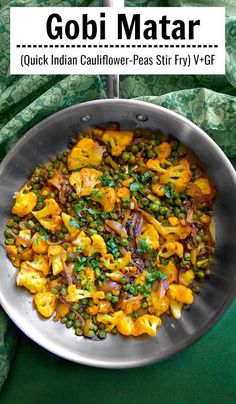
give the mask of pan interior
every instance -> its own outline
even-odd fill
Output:
[[[33,128],[21,139],[4,160],[0,168],[0,256],[1,260],[0,283],[0,300],[3,307],[15,323],[30,337],[45,348],[58,355],[73,361],[95,366],[120,368],[138,366],[166,358],[180,351],[191,344],[208,330],[218,319],[233,298],[236,287],[236,274],[235,270],[236,254],[236,239],[233,232],[236,227],[236,182],[234,170],[224,154],[206,134],[189,121],[176,114],[165,109],[141,102],[118,100],[103,100],[81,104],[64,110],[48,118]],[[13,201],[12,196],[27,180],[33,168],[43,164],[52,156],[66,149],[71,138],[88,127],[100,125],[109,122],[119,122],[122,130],[132,129],[136,127],[149,128],[171,134],[196,153],[206,166],[209,174],[218,192],[215,206],[216,224],[216,261],[212,276],[205,282],[201,293],[195,297],[195,302],[188,311],[183,312],[181,319],[177,321],[167,316],[156,338],[144,337],[132,338],[108,336],[105,341],[98,342],[76,337],[72,330],[68,330],[62,324],[42,319],[33,307],[32,296],[15,285],[16,270],[7,258],[4,248],[4,230]]]

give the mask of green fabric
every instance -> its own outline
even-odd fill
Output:
[[[67,362],[43,350],[20,334],[14,363],[8,379],[2,391],[1,402],[6,403],[21,402],[26,403],[98,403],[119,403],[121,400],[126,403],[150,403],[158,401],[169,403],[185,403],[189,402],[216,403],[222,400],[226,403],[236,402],[236,369],[235,360],[236,322],[234,313],[236,302],[234,302],[222,320],[200,341],[186,351],[167,361],[140,369],[119,371],[112,371],[88,368]],[[226,32],[226,76],[122,76],[120,83],[120,98],[137,98],[174,110],[192,120],[209,134],[219,145],[236,166],[236,11],[235,0],[192,0],[127,0],[126,6],[162,6],[227,5]],[[9,6],[98,6],[100,0],[43,0],[20,0],[16,1],[0,0],[0,159],[27,130],[42,119],[63,108],[84,101],[106,97],[105,77],[95,76],[10,76],[9,71]],[[7,376],[16,340],[16,331],[2,310],[0,316],[0,389]]]

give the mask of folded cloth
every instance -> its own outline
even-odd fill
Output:
[[[44,118],[59,110],[78,103],[99,98],[106,98],[106,92],[105,77],[85,75],[55,76],[10,76],[9,71],[9,6],[99,6],[99,0],[69,0],[65,1],[53,0],[18,0],[12,1],[0,0],[0,142],[0,160],[26,131]],[[233,16],[234,0],[227,0],[223,3],[228,5],[232,15],[226,19],[226,76],[122,76],[120,84],[120,93],[122,98],[135,98],[163,106],[178,112],[194,122],[209,134],[219,145],[236,165],[236,24],[236,20]],[[4,312],[0,310],[0,389],[7,376],[11,358],[14,351],[16,336],[16,332]],[[153,6],[208,5],[211,1],[157,0],[128,0],[126,6]]]

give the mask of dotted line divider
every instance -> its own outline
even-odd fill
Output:
[[[30,44],[26,45],[24,44],[20,45],[18,44],[17,43],[16,48],[218,48],[218,45],[210,45],[212,44],[206,45],[175,45],[60,45],[55,44],[51,45]]]

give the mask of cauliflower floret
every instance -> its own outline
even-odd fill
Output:
[[[151,336],[155,336],[158,328],[160,327],[162,323],[160,318],[153,315],[146,314],[136,319],[134,323],[134,327],[132,333],[135,336],[142,335],[140,334],[146,333]]]
[[[124,131],[121,132],[109,130],[105,130],[103,134],[102,135],[101,140],[105,143],[109,143],[111,147],[111,152],[113,156],[118,156],[125,150],[127,146],[131,144],[133,138],[133,134],[132,132]]]
[[[162,247],[162,251],[158,255],[164,258],[168,258],[173,255],[177,255],[180,258],[182,258],[184,249],[182,244],[178,242],[174,241],[175,242],[171,241],[170,242],[166,242]],[[167,252],[163,252],[166,248]]]
[[[87,138],[83,138],[72,148],[68,156],[68,169],[71,170],[76,170],[76,169],[88,166],[99,166],[102,160],[102,156],[105,150],[105,149],[91,139]]]
[[[181,302],[176,301],[178,300],[174,300],[169,297],[169,299],[170,309],[172,314],[175,319],[179,319],[181,316],[181,312],[183,305],[183,303]]]
[[[121,199],[125,198],[129,199],[130,197],[130,191],[129,189],[125,187],[122,187],[116,190],[116,192],[117,198],[123,200]]]
[[[74,235],[78,234],[80,227],[77,221],[74,217],[67,214],[63,212],[61,216],[64,224],[67,229],[68,230],[70,234]]]
[[[53,199],[46,199],[45,202],[45,207],[42,209],[38,211],[31,211],[34,216],[44,228],[49,230],[53,233],[54,233],[60,230],[62,224],[62,220],[60,216],[61,210],[59,206],[55,200]]]
[[[46,292],[37,292],[34,297],[34,301],[37,309],[39,313],[43,316],[47,318],[51,317],[55,310],[56,306],[56,296],[52,293],[48,291]]]
[[[60,190],[64,182],[64,180],[60,170],[55,170],[57,171],[54,171],[53,177],[48,180],[48,182],[51,186],[52,185],[59,190]]]
[[[108,254],[105,256],[101,258],[101,260],[103,264],[107,269],[114,270],[119,270],[125,267],[130,263],[131,259],[131,253],[129,250],[122,258],[118,258],[118,259],[114,261],[114,257],[110,254]]]
[[[194,182],[194,184],[198,186],[200,189],[202,194],[205,195],[210,195],[212,193],[212,189],[210,184],[207,178],[199,177]]]
[[[86,235],[84,231],[81,231],[78,235],[72,242],[72,244],[80,248],[81,252],[82,252],[86,255],[88,255],[90,251],[90,247],[92,243],[91,239],[87,236]]]
[[[102,172],[95,169],[89,168],[84,168],[79,172],[75,172],[70,175],[69,180],[70,184],[75,188],[77,195],[81,197],[83,196],[87,196],[91,194],[93,188],[97,185],[101,183],[100,176],[101,178]]]
[[[194,299],[193,293],[192,290],[182,285],[178,285],[172,283],[170,286],[169,284],[169,288],[166,295],[172,299],[176,300],[181,303],[192,304]]]
[[[159,174],[161,184],[165,184],[170,183],[174,185],[176,191],[178,192],[182,192],[185,188],[187,184],[190,180],[192,175],[189,164],[190,163],[186,160],[184,159],[180,161],[178,165],[176,165],[172,166],[165,170],[165,174],[163,172]]]
[[[105,213],[111,212],[114,210],[115,204],[117,199],[116,194],[114,189],[110,187],[101,187],[103,188],[96,189],[96,188],[92,191],[91,196],[90,196],[93,201],[97,202],[103,206],[103,209]]]
[[[65,304],[63,303],[59,303],[58,305],[57,303],[56,312],[56,318],[59,319],[60,319],[67,315],[69,311],[69,307]]]
[[[34,260],[32,261],[26,261],[22,263],[22,266],[26,265],[34,269],[35,270],[42,272],[45,276],[48,275],[49,269],[49,265],[47,256],[40,255],[34,254]]]
[[[48,245],[44,237],[45,236],[40,235],[39,231],[38,233],[37,231],[32,238],[31,241],[32,245],[32,249],[35,253],[40,254],[46,254],[48,249]]]
[[[82,299],[87,298],[93,298],[95,303],[96,303],[96,300],[101,299],[101,300],[105,298],[105,293],[102,291],[95,291],[91,292],[80,289],[77,289],[75,285],[70,285],[68,288],[68,294],[67,299],[72,302],[77,302]]]
[[[97,253],[102,254],[100,255],[104,256],[107,254],[107,250],[105,241],[104,241],[103,237],[97,234],[95,234],[91,236],[92,241],[92,245],[89,254],[89,256],[91,256]]]
[[[157,184],[152,184],[152,188],[153,194],[154,192],[157,196],[161,197],[165,195],[164,190],[164,185],[163,185],[156,183]]]
[[[50,257],[51,261],[52,268],[53,272],[53,275],[57,275],[65,269],[65,263],[67,256],[66,252],[63,247],[62,247],[59,245],[50,245],[48,249],[48,256]]]
[[[156,249],[159,247],[159,235],[157,231],[153,225],[151,224],[145,224],[142,226],[141,233],[138,237],[138,242],[140,243],[141,240],[145,240],[149,247]]]
[[[124,315],[123,311],[121,310],[117,312],[114,312],[116,313],[110,315],[106,314],[98,313],[97,317],[97,321],[104,324],[105,325],[107,325],[106,331],[110,332],[117,324],[120,318],[122,318]]]
[[[131,316],[126,315],[122,315],[118,320],[117,324],[116,325],[118,331],[123,335],[128,336],[132,335],[134,327],[134,322]]]
[[[167,159],[171,153],[171,144],[169,142],[165,141],[160,144],[160,145],[155,147],[154,150],[157,154],[159,159]]]
[[[139,310],[141,307],[142,294],[137,296],[133,297],[129,299],[123,300],[121,306],[122,309],[126,315],[132,314],[135,311]]]
[[[14,266],[18,268],[20,265],[20,261],[18,251],[16,246],[14,245],[6,245],[5,249],[6,247],[7,254],[11,262]]]
[[[158,269],[159,267],[163,273],[167,276],[167,280],[169,284],[173,282],[177,282],[178,280],[178,271],[176,266],[174,262],[170,260],[169,261],[167,265],[158,265]]]
[[[150,313],[154,313],[155,315],[159,316],[164,313],[169,309],[169,300],[167,297],[167,296],[160,297],[158,291],[152,291],[150,296],[147,298],[149,306],[148,310]]]
[[[37,201],[37,197],[34,192],[22,193],[24,192],[18,192],[16,195],[15,203],[12,209],[12,213],[20,217],[26,216],[28,214],[33,210],[36,205]]]
[[[31,230],[29,229],[22,229],[16,237],[16,244],[17,246],[22,245],[24,247],[25,247],[29,246],[31,239]]]
[[[41,273],[24,263],[21,263],[21,268],[16,278],[16,279],[17,286],[22,286],[29,290],[32,293],[34,293],[46,290],[47,286],[47,280],[42,273]]]
[[[184,272],[180,272],[179,278],[179,282],[185,286],[189,286],[187,285],[191,284],[195,277],[194,272],[192,270],[188,270]]]

